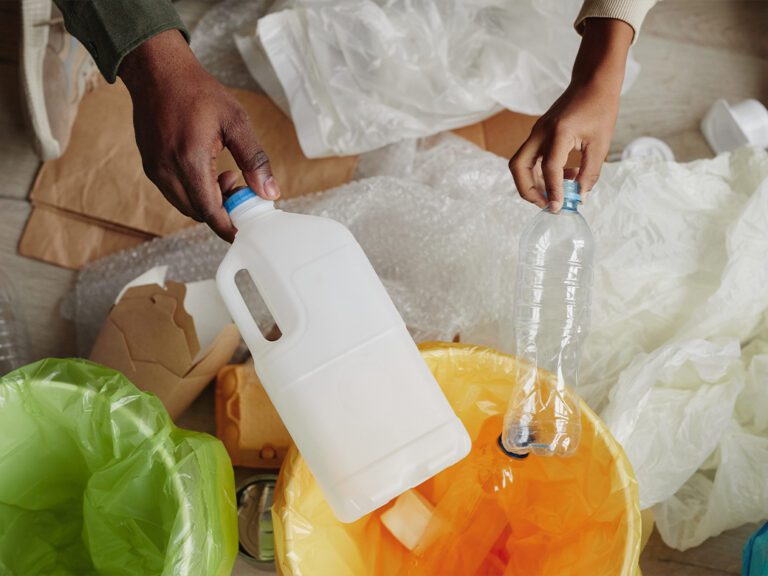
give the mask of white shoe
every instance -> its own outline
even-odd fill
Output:
[[[98,71],[93,60],[83,46],[73,37],[66,32],[60,12],[53,5],[51,0],[22,0],[21,84],[34,139],[34,146],[40,157],[45,160],[59,157],[66,149],[80,100],[87,91],[95,86],[98,80]]]

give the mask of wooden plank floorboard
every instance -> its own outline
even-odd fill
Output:
[[[710,539],[701,545],[684,551],[680,551],[669,548],[663,542],[658,532],[654,532],[642,556],[641,565],[644,576],[664,576],[669,573],[662,570],[666,567],[675,566],[684,566],[688,572],[683,571],[682,574],[721,574],[740,575],[742,549],[751,534],[759,528],[760,524],[749,524],[739,528],[727,531],[720,535]]]
[[[764,0],[664,0],[655,6],[649,13],[643,26],[642,36],[649,34],[693,45],[703,46],[768,58],[768,36],[764,35],[768,27],[768,3]]]
[[[29,203],[21,200],[0,199],[0,270],[8,277],[19,300],[19,307],[27,324],[31,343],[31,359],[54,356],[76,356],[75,341],[75,333],[73,324],[63,319],[59,309],[62,299],[74,285],[75,272],[22,257],[17,254],[17,244],[30,210]]]
[[[10,198],[23,199],[27,197],[34,178],[40,166],[40,162],[32,147],[31,140],[24,118],[21,101],[17,65],[0,63],[0,198]]]
[[[690,134],[678,144],[690,143],[691,147],[673,149],[679,160],[685,161],[699,157],[707,150],[703,137],[691,139],[690,135],[699,132],[700,121],[715,101],[722,97],[734,103],[750,97],[768,102],[768,60],[751,55],[724,51],[720,49],[688,44],[653,36],[640,38],[635,48],[635,56],[643,68],[637,81],[623,97],[611,152],[619,151],[633,139],[642,135],[654,136],[666,140],[685,133]]]

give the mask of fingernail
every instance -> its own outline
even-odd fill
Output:
[[[551,201],[549,205],[550,207],[550,211],[554,213],[558,213],[560,210],[562,205],[561,202],[557,201]]]
[[[264,183],[264,190],[268,198],[273,199],[277,199],[281,194],[280,189],[275,179],[270,175]]]

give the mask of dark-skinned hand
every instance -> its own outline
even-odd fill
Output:
[[[181,213],[208,224],[222,239],[232,242],[236,231],[223,207],[223,193],[235,186],[237,175],[230,172],[217,176],[217,156],[225,147],[230,151],[248,186],[261,197],[273,200],[281,194],[278,185],[273,177],[269,161],[252,128],[246,112],[233,96],[215,79],[203,69],[178,30],[169,30],[152,37],[127,55],[120,66],[119,73],[132,97],[135,135],[146,175]]]

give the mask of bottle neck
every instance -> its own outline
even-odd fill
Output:
[[[573,212],[578,212],[578,207],[579,201],[575,199],[571,198],[565,198],[562,206],[562,210],[565,210]]]
[[[563,179],[563,197],[564,195],[562,209],[571,212],[578,212],[578,205],[581,201],[581,197],[580,193],[581,189],[579,183],[571,179]]]
[[[275,211],[274,203],[270,201],[266,201],[259,198],[255,198],[245,202],[234,209],[230,214],[231,220],[235,227],[240,228],[242,224],[257,217],[270,213]]]

